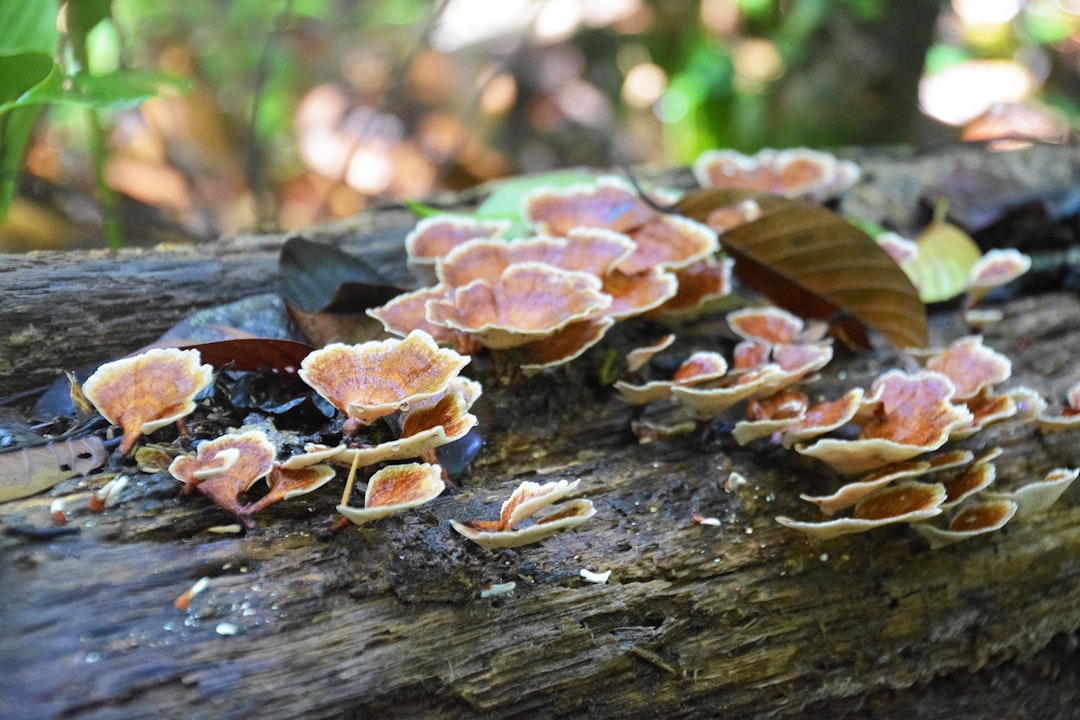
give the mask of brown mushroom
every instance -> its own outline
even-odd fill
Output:
[[[155,348],[135,356],[107,363],[99,367],[83,385],[83,393],[109,422],[122,428],[123,435],[119,448],[120,454],[128,454],[140,436],[180,420],[193,412],[196,406],[193,398],[213,381],[213,368],[209,365],[201,365],[199,351],[170,348]]]
[[[416,507],[432,500],[444,491],[445,487],[441,466],[425,463],[412,463],[384,467],[368,480],[363,508],[355,508],[346,504],[337,505],[337,510],[355,524],[359,525]]]

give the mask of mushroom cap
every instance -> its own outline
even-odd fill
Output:
[[[478,279],[454,291],[451,298],[431,300],[427,305],[427,320],[467,333],[483,345],[493,349],[504,349],[518,346],[549,336],[570,323],[601,314],[611,303],[611,297],[601,292],[601,280],[593,274],[560,270],[540,263],[526,262],[507,267],[494,285]]]
[[[972,267],[968,279],[968,292],[981,290],[986,291],[1012,281],[1025,273],[1030,269],[1032,262],[1030,257],[1012,248],[1005,249],[991,249],[981,256]]]
[[[579,357],[588,349],[600,341],[615,322],[612,318],[606,316],[598,318],[572,322],[546,337],[519,347],[516,352],[521,363],[520,368],[526,376],[531,376],[545,369],[565,364]]]
[[[733,150],[711,150],[701,154],[693,165],[694,176],[704,188],[737,188],[780,195],[790,198],[803,198],[820,201],[842,193],[857,182],[860,175],[859,167],[850,161],[840,160],[830,154],[805,148],[793,148],[780,151],[766,148],[750,157]]]
[[[735,333],[748,340],[765,342],[773,345],[794,343],[804,327],[803,321],[791,313],[776,307],[765,306],[754,308],[746,308],[728,313],[725,320]]]
[[[476,279],[481,279],[491,283],[497,282],[505,269],[511,265],[526,262],[537,262],[570,271],[578,271],[603,276],[634,251],[635,245],[626,235],[599,228],[575,228],[564,238],[542,236],[508,241],[474,240],[459,246],[438,262],[437,273],[443,283],[451,287],[461,287]]]
[[[1008,499],[1001,498],[984,501],[967,507],[953,517],[946,530],[924,522],[912,524],[912,527],[930,543],[931,549],[935,549],[979,535],[997,530],[1004,526],[1017,512],[1017,503]]]
[[[995,497],[1014,500],[1018,506],[1016,518],[1026,520],[1047,510],[1069,487],[1080,475],[1080,468],[1055,468],[1047,473],[1042,480],[1027,484],[1008,493],[997,493]]]
[[[676,269],[689,266],[714,255],[719,250],[719,242],[716,232],[706,225],[685,217],[673,215],[664,215],[655,218],[630,231],[629,235],[636,245],[635,251],[618,265],[618,270],[628,275],[644,272],[654,267]]]
[[[639,198],[635,190],[620,178],[605,175],[592,184],[580,184],[561,189],[539,188],[528,194],[523,201],[523,217],[542,232],[555,236],[565,236],[577,227],[604,228],[625,234],[657,216],[656,211]]]
[[[763,211],[759,204],[753,199],[748,199],[737,203],[710,211],[705,220],[705,224],[717,232],[722,233],[763,217]]]
[[[99,367],[83,385],[83,393],[109,422],[124,429],[119,451],[126,455],[139,437],[183,418],[195,409],[195,396],[213,381],[213,368],[209,365],[201,365],[199,351],[170,348],[155,348],[134,356],[107,363]]]
[[[676,385],[671,388],[671,394],[682,404],[687,407],[700,419],[714,418],[728,408],[747,398],[757,395],[769,395],[777,389],[776,382],[786,375],[776,364],[769,364],[749,371],[730,374],[723,379],[724,384],[714,387],[689,387]]]
[[[845,484],[832,494],[827,496],[811,496],[800,494],[801,499],[818,505],[819,509],[827,515],[832,515],[838,511],[855,505],[868,495],[900,479],[918,477],[928,472],[932,465],[926,461],[904,461],[891,464],[870,473],[858,481]]]
[[[455,343],[460,333],[447,327],[429,322],[427,318],[427,303],[432,300],[449,297],[450,289],[440,284],[399,295],[382,306],[366,309],[366,314],[380,322],[387,332],[404,337],[414,330],[421,330],[429,334],[437,343],[450,344]]]
[[[653,356],[666,349],[675,341],[676,337],[673,333],[664,336],[651,345],[635,348],[627,352],[626,357],[627,371],[631,373],[637,372],[649,362]]]
[[[337,510],[354,523],[359,525],[424,504],[441,494],[445,488],[441,467],[433,464],[419,463],[386,466],[374,474],[369,480],[365,494],[365,508],[357,508],[347,505],[338,505]]]
[[[973,495],[980,492],[994,482],[996,475],[996,467],[992,463],[983,461],[969,466],[958,471],[943,479],[942,483],[946,490],[947,495],[946,500],[942,505],[942,510],[949,510]]]
[[[658,307],[675,296],[678,289],[678,281],[675,275],[658,267],[633,275],[627,275],[618,270],[603,276],[602,292],[612,297],[612,303],[604,314],[614,319],[619,320],[645,313]]]
[[[200,444],[194,457],[189,454],[178,456],[169,466],[170,474],[185,483],[186,493],[193,487],[223,508],[242,518],[246,518],[248,514],[238,501],[239,495],[248,489],[258,480],[266,476],[273,469],[276,447],[261,430],[250,430],[242,433],[230,433]]]
[[[505,220],[480,220],[469,216],[439,215],[420,220],[415,227],[405,238],[405,247],[410,261],[415,264],[426,265],[434,265],[437,258],[445,257],[455,248],[471,240],[478,238],[499,238],[510,228],[510,222]]]
[[[977,335],[962,338],[952,343],[945,351],[930,358],[926,364],[927,369],[946,375],[952,381],[955,388],[954,398],[958,400],[973,398],[984,388],[1003,382],[1011,376],[1012,368],[1011,362],[1007,357],[984,345],[982,337]]]
[[[430,335],[422,331],[413,331],[403,340],[372,341],[356,345],[332,344],[308,354],[301,366],[300,377],[335,407],[363,423],[368,423],[399,410],[408,410],[409,403],[440,393],[468,362],[469,358],[449,349],[440,349]]]
[[[719,260],[709,257],[674,270],[678,285],[676,294],[659,307],[649,312],[648,317],[677,313],[687,313],[700,308],[710,301],[728,295],[733,291],[731,278],[734,262],[730,257]]]
[[[834,401],[823,401],[807,409],[802,419],[785,430],[782,440],[784,447],[789,448],[801,441],[831,432],[852,421],[862,405],[864,394],[862,388],[855,387]]]
[[[501,548],[516,547],[541,541],[558,533],[575,527],[583,523],[595,514],[596,510],[592,502],[586,499],[577,499],[563,505],[556,511],[538,520],[532,525],[521,529],[507,530],[493,530],[478,522],[469,523],[452,520],[450,522],[455,531],[485,548]]]
[[[897,523],[910,523],[928,519],[941,513],[940,506],[945,497],[945,489],[939,484],[929,485],[916,482],[905,482],[880,489],[862,499],[855,507],[854,516],[849,518],[840,518],[823,522],[803,522],[784,517],[776,517],[778,523],[820,539],[827,539],[847,534],[864,532],[885,525]]]

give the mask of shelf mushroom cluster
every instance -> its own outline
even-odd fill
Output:
[[[499,239],[505,225],[455,216],[438,216],[422,220],[405,241],[413,265],[433,265],[437,284],[400,296],[385,305],[368,311],[392,334],[403,335],[421,328],[438,341],[470,354],[480,347],[510,353],[524,372],[533,373],[571,361],[600,340],[615,322],[644,313],[691,307],[730,291],[730,261],[717,261],[718,242],[715,231],[697,222],[657,212],[620,179],[609,177],[563,189],[539,188],[524,198],[523,216],[532,233],[529,237],[507,240]]]

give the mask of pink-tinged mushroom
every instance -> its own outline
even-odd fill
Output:
[[[440,284],[399,295],[380,307],[367,309],[366,314],[382,323],[387,332],[403,337],[416,330],[427,332],[438,343],[446,345],[457,345],[464,335],[448,327],[429,322],[427,318],[427,305],[429,301],[449,297],[451,290]]]
[[[611,305],[611,297],[601,291],[601,280],[593,274],[566,271],[539,263],[527,262],[506,267],[495,285],[477,279],[455,290],[451,298],[431,300],[427,305],[427,320],[467,333],[487,348],[499,350],[515,347],[547,337],[573,322],[598,317]]]
[[[636,385],[622,381],[615,382],[614,386],[626,402],[636,405],[644,405],[670,396],[672,387],[676,385],[691,385],[721,378],[727,373],[727,363],[723,356],[713,351],[697,351],[684,361],[676,371],[672,379],[668,381],[651,381],[642,385]]]
[[[198,350],[180,350],[173,348],[156,348],[134,356],[107,363],[99,367],[83,385],[82,390],[86,397],[109,422],[122,428],[124,433],[118,451],[123,455],[128,454],[139,437],[182,419],[193,412],[196,406],[194,398],[213,381],[213,368],[209,365],[201,365]]]
[[[636,245],[625,235],[601,228],[576,228],[565,238],[541,237],[503,241],[475,240],[458,247],[438,263],[437,273],[443,284],[452,287],[461,287],[477,279],[493,283],[497,282],[505,269],[511,265],[529,262],[536,262],[570,271],[585,272],[599,276],[607,274],[634,251]]]
[[[636,250],[618,265],[619,270],[629,276],[657,267],[675,269],[686,267],[712,256],[719,250],[719,243],[716,232],[707,226],[685,217],[664,214],[629,232],[629,236],[636,244]]]
[[[184,493],[189,493],[194,489],[211,499],[214,503],[237,516],[246,526],[251,527],[250,513],[239,503],[238,497],[260,479],[266,476],[274,468],[275,446],[262,431],[254,430],[236,434],[228,434],[200,444],[195,455],[180,455],[169,466],[169,473],[185,484]]]
[[[521,346],[514,351],[520,363],[519,367],[526,376],[531,376],[544,370],[568,363],[580,356],[588,349],[600,341],[615,322],[612,318],[604,316],[596,319],[584,320],[570,323],[546,338]]]
[[[1016,279],[1028,271],[1031,266],[1031,258],[1015,249],[991,249],[977,260],[970,271],[967,283],[966,307],[971,307],[977,304],[992,290]]]
[[[683,405],[692,411],[697,419],[707,419],[717,417],[725,410],[752,396],[765,396],[776,391],[779,382],[786,374],[776,365],[771,364],[743,372],[731,373],[714,385],[707,387],[695,387],[673,386],[670,393]]]
[[[969,336],[955,341],[942,353],[931,357],[926,364],[928,370],[938,372],[949,377],[955,387],[955,393],[953,397],[957,400],[965,400],[976,396],[983,389],[1003,382],[1011,376],[1012,367],[1011,362],[1007,357],[984,345],[981,336]]]
[[[653,310],[675,296],[678,288],[678,282],[675,275],[657,266],[649,270],[633,275],[627,275],[618,270],[603,276],[602,292],[612,297],[612,302],[604,314],[615,320],[621,320]]]
[[[613,177],[601,177],[593,184],[581,184],[558,190],[540,188],[527,195],[523,204],[523,217],[541,232],[554,236],[565,236],[577,227],[604,228],[625,234],[658,216],[656,211],[638,197],[636,191],[621,179]]]
[[[886,232],[876,236],[875,240],[897,265],[902,265],[915,262],[919,252],[919,247],[916,243],[893,232]]]
[[[803,331],[804,323],[800,318],[784,310],[770,306],[755,308],[747,308],[729,313],[726,318],[728,324],[736,334],[750,341],[763,341],[771,345],[795,343],[798,336]]]
[[[1037,390],[1026,386],[1020,386],[1007,389],[1003,394],[1009,397],[1013,402],[1016,408],[1014,419],[1019,422],[1027,422],[1034,421],[1036,417],[1045,411],[1048,405]]]
[[[778,523],[820,539],[827,539],[847,534],[864,532],[874,528],[896,523],[915,523],[941,514],[940,504],[945,500],[945,488],[939,484],[926,484],[910,481],[885,487],[863,498],[855,507],[854,516],[850,518],[840,518],[823,522],[803,522],[784,517],[776,517]]]
[[[678,287],[675,295],[657,308],[649,312],[646,316],[651,317],[680,313],[689,313],[703,307],[711,301],[729,295],[733,291],[731,278],[734,261],[730,258],[720,260],[710,257],[675,270]]]
[[[1007,493],[995,493],[993,497],[1010,499],[1016,502],[1018,506],[1016,520],[1027,520],[1047,510],[1069,487],[1080,475],[1080,468],[1055,468],[1046,474],[1042,480],[1027,484]]]
[[[635,373],[647,364],[655,355],[671,346],[676,338],[675,334],[668,334],[656,342],[650,345],[632,349],[626,355],[627,372],[631,373]]]
[[[403,340],[372,341],[356,345],[332,344],[309,354],[301,364],[300,377],[326,400],[361,424],[367,424],[398,411],[408,411],[410,403],[440,393],[468,362],[469,358],[448,349],[440,349],[430,335],[422,331],[413,331]]]
[[[970,506],[957,513],[950,522],[946,530],[927,523],[916,523],[911,526],[929,542],[931,549],[935,549],[979,535],[1000,529],[1016,514],[1018,505],[1013,501],[1004,498],[984,501]]]
[[[839,160],[830,154],[805,148],[794,148],[785,150],[764,149],[750,157],[732,150],[714,150],[703,153],[693,164],[693,174],[704,188],[735,188],[774,194],[792,198],[802,198],[818,201],[831,198],[850,188],[858,180],[860,173],[858,166],[850,161]]]
[[[769,362],[772,350],[772,345],[766,341],[758,340],[743,340],[736,344],[733,353],[733,367],[737,370],[747,370],[763,366]]]
[[[793,425],[785,429],[782,439],[784,447],[789,448],[800,442],[831,432],[851,422],[861,407],[864,397],[864,391],[857,386],[835,401],[823,401],[807,409],[803,418]]]
[[[944,445],[953,429],[971,421],[971,414],[966,407],[954,405],[950,402],[954,392],[953,382],[947,377],[936,372],[924,371],[912,376],[895,369],[878,378],[872,388],[872,395],[881,403],[879,416],[864,424],[856,440],[822,439],[809,446],[802,444],[795,445],[797,452],[820,459],[842,474],[854,474],[871,470],[893,462],[907,460]]]
[[[410,262],[416,265],[434,266],[437,259],[446,256],[455,248],[473,239],[482,238],[494,239],[500,237],[509,229],[510,223],[504,220],[492,221],[463,216],[442,215],[426,218],[419,221],[414,229],[406,236],[405,245]]]
[[[440,465],[421,463],[410,463],[382,468],[371,477],[367,484],[364,507],[356,508],[346,504],[337,505],[337,510],[354,524],[359,525],[416,507],[432,500],[444,491],[445,486]]]
[[[565,504],[561,509],[538,520],[533,525],[517,530],[518,525],[535,515],[539,511],[572,493],[580,483],[579,479],[573,482],[562,480],[541,485],[530,481],[523,482],[502,505],[499,520],[461,522],[451,519],[451,524],[458,533],[486,548],[514,547],[539,541],[566,529],[579,525],[596,513],[591,501],[581,499]]]

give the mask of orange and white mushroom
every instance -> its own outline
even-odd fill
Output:
[[[955,391],[952,381],[940,373],[925,371],[912,375],[893,369],[877,379],[872,387],[872,398],[881,404],[878,416],[863,424],[857,440],[845,440],[830,438],[821,439],[810,445],[799,443],[795,447],[798,452],[820,459],[842,474],[854,474],[871,470],[891,463],[910,459],[945,445],[953,429],[971,421],[972,415],[965,407],[950,403]]]
[[[363,425],[398,411],[408,411],[410,403],[440,393],[469,361],[468,357],[447,349],[440,349],[430,335],[422,331],[413,331],[403,340],[372,341],[356,345],[332,344],[311,353],[303,360],[299,376],[334,406]]]
[[[792,198],[804,198],[817,201],[828,199],[845,191],[857,182],[861,171],[852,161],[840,160],[830,154],[805,148],[794,148],[780,151],[766,148],[750,157],[732,150],[719,150],[705,151],[693,164],[693,175],[704,188],[735,188],[774,194]]]
[[[387,332],[404,337],[414,330],[421,330],[427,333],[438,343],[448,345],[458,344],[463,334],[448,327],[429,322],[426,317],[428,301],[450,297],[450,288],[440,284],[398,295],[382,306],[368,309],[366,314],[379,321]]]
[[[439,215],[420,220],[415,227],[405,238],[405,247],[411,264],[415,266],[434,266],[438,258],[444,257],[457,247],[471,240],[479,238],[499,238],[509,229],[510,223],[506,221],[479,220],[465,216]]]
[[[712,256],[703,260],[675,269],[677,288],[675,295],[656,309],[649,311],[648,316],[652,317],[680,313],[689,313],[701,308],[711,301],[729,295],[732,291],[732,269],[735,262],[730,258],[717,259]]]
[[[612,317],[603,316],[595,319],[582,320],[570,323],[549,336],[516,348],[515,352],[520,363],[520,368],[526,376],[531,376],[543,370],[565,364],[579,357],[588,349],[600,341],[615,322]]]
[[[807,409],[802,419],[785,429],[782,438],[783,447],[789,448],[800,442],[831,432],[851,422],[861,408],[864,398],[864,389],[855,387],[836,400],[820,402]]]
[[[1037,427],[1044,433],[1053,433],[1080,428],[1080,382],[1069,388],[1066,392],[1066,406],[1057,416],[1046,413],[1046,403],[1040,399],[1042,406],[1036,408],[1035,419]]]
[[[169,473],[185,484],[184,492],[189,493],[196,490],[209,498],[217,505],[239,517],[247,526],[251,526],[250,513],[239,501],[239,496],[273,469],[276,452],[275,446],[262,431],[253,430],[240,433],[232,433],[201,443],[198,447],[195,455],[180,455],[169,466]]]
[[[723,356],[713,351],[697,351],[685,360],[676,371],[672,379],[668,381],[651,381],[642,385],[636,385],[623,381],[618,381],[613,385],[627,403],[638,405],[643,405],[671,396],[671,388],[677,385],[691,385],[721,378],[726,374],[728,368],[727,363]]]
[[[603,177],[591,184],[581,184],[562,189],[539,188],[526,196],[523,205],[523,216],[532,225],[541,232],[554,236],[565,236],[577,227],[604,228],[625,234],[657,217],[657,212],[641,199],[630,185],[616,177]]]
[[[514,547],[540,541],[562,531],[579,525],[595,514],[595,509],[590,500],[578,499],[564,505],[558,510],[538,520],[530,526],[518,529],[519,525],[532,517],[539,511],[572,493],[580,483],[579,479],[572,482],[561,480],[540,484],[530,481],[523,482],[502,505],[499,519],[492,521],[477,520],[464,522],[451,520],[452,527],[461,535],[486,548],[499,548]]]
[[[1055,468],[1047,473],[1042,480],[1026,484],[1010,492],[1004,493],[995,493],[994,497],[998,497],[1010,499],[1016,502],[1018,506],[1016,518],[1026,520],[1043,512],[1053,505],[1077,478],[1080,474],[1080,468]]]
[[[430,300],[427,304],[427,320],[467,333],[485,347],[498,350],[515,347],[550,336],[570,323],[601,315],[611,303],[611,297],[601,292],[601,279],[589,273],[565,271],[535,261],[507,266],[496,283],[490,284],[482,280],[475,280],[453,292],[451,298]]]
[[[804,327],[803,321],[791,313],[776,307],[767,306],[755,308],[748,308],[728,313],[725,319],[734,332],[745,339],[753,341],[763,341],[771,345],[794,343]]]
[[[173,348],[155,348],[135,356],[107,363],[99,367],[83,385],[83,393],[109,422],[122,428],[123,435],[119,448],[120,453],[126,455],[141,436],[180,420],[193,412],[196,406],[194,398],[213,381],[212,366],[200,364],[200,353],[196,350],[181,350]]]
[[[804,522],[781,516],[775,519],[781,524],[819,539],[827,539],[847,534],[864,532],[881,526],[898,523],[910,523],[925,520],[940,514],[940,506],[947,496],[944,487],[939,484],[926,484],[908,481],[883,488],[863,498],[854,508],[853,516],[821,522]]]
[[[998,530],[1014,517],[1018,507],[1017,503],[1009,499],[1001,498],[985,500],[971,505],[958,512],[944,529],[925,522],[916,523],[911,526],[930,543],[931,549],[935,549],[979,535]]]
[[[676,338],[675,334],[668,334],[663,337],[651,345],[635,348],[627,352],[626,356],[627,372],[631,373],[635,373],[647,364],[655,355],[671,346]]]
[[[805,394],[788,389],[762,399],[750,398],[747,408],[747,420],[736,422],[732,435],[741,446],[759,438],[773,435],[800,421],[805,415],[809,401]]]
[[[419,462],[383,467],[369,479],[366,489],[364,507],[356,508],[346,504],[337,505],[337,510],[355,524],[359,525],[413,508],[429,502],[442,493],[445,488],[441,466]]]

